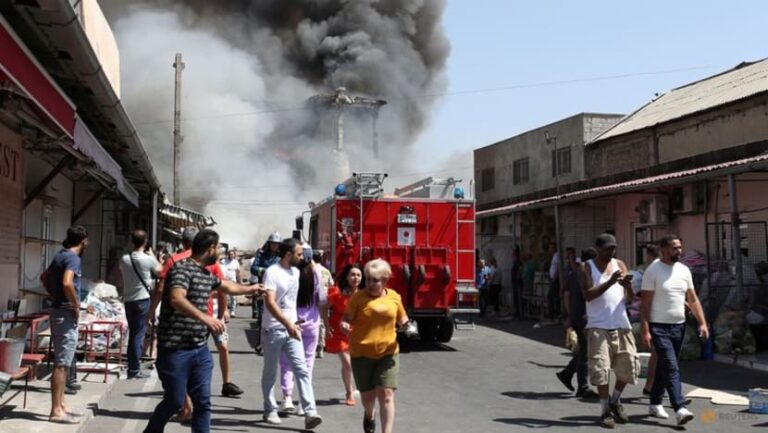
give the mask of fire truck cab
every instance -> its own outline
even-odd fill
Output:
[[[473,200],[464,198],[464,193],[453,178],[445,180],[429,178],[395,190],[393,195],[385,195],[382,188],[386,173],[357,173],[336,187],[334,195],[317,204],[310,204],[309,239],[312,246],[328,252],[324,259],[337,277],[347,265],[358,263],[362,265],[373,259],[382,258],[390,263],[393,272],[387,287],[398,292],[410,317],[416,320],[420,337],[424,341],[449,342],[453,335],[455,315],[477,315],[479,298],[475,283],[475,206]]]

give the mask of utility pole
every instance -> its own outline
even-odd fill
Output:
[[[557,136],[553,136],[547,131],[544,132],[546,143],[554,145],[553,158],[553,166],[555,182],[555,190],[556,198],[554,208],[554,212],[556,235],[556,246],[558,257],[558,283],[560,295],[565,290],[565,258],[562,243],[562,233],[560,213],[560,207],[558,203],[560,195],[560,184],[559,180],[560,168],[560,164],[558,152],[558,147]],[[558,314],[564,311],[562,303],[561,310]]]
[[[173,148],[173,201],[176,206],[180,206],[180,199],[179,178],[178,174],[180,162],[180,149],[183,138],[181,134],[181,127],[180,123],[181,115],[181,80],[182,72],[185,66],[182,60],[182,54],[178,52],[175,56],[175,60],[173,67],[175,70],[175,87],[174,110]]]
[[[374,157],[378,158],[379,152],[379,136],[377,126],[379,110],[382,106],[387,104],[386,100],[375,99],[357,96],[350,96],[345,87],[339,87],[331,94],[317,95],[309,99],[315,104],[326,107],[334,107],[336,110],[336,142],[334,150],[336,165],[336,175],[338,180],[346,179],[350,174],[349,160],[344,149],[344,112],[347,107],[361,107],[371,110],[372,118],[372,145]]]

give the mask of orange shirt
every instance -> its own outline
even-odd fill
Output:
[[[345,314],[351,318],[352,331],[350,335],[350,357],[364,357],[372,359],[379,359],[386,356],[398,353],[399,349],[396,336],[396,323],[406,315],[400,296],[397,292],[391,289],[385,289],[385,293],[379,297],[372,297],[364,290],[357,290],[350,299]]]

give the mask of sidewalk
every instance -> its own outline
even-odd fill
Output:
[[[761,387],[765,388],[768,384],[768,371],[749,362],[752,358],[745,356],[738,357],[736,363],[733,356],[718,355],[714,361],[681,361],[681,372],[683,381],[691,386],[723,391],[746,396],[749,388]],[[493,316],[477,323],[479,325],[506,332],[560,348],[565,352],[564,343],[564,333],[562,325],[548,325],[534,327],[536,321],[513,319],[508,316]]]
[[[14,382],[0,400],[8,402],[0,408],[0,430],[4,433],[78,433],[84,430],[87,423],[93,416],[93,411],[109,394],[119,377],[115,374],[109,374],[107,383],[103,382],[105,376],[101,373],[78,373],[78,379],[82,389],[75,395],[65,395],[65,400],[73,411],[85,413],[80,424],[72,425],[66,425],[47,422],[51,405],[50,382],[50,375],[38,380],[30,381],[27,396],[27,406],[23,409],[23,380]]]

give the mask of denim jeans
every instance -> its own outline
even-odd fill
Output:
[[[147,326],[146,319],[151,299],[147,299],[125,303],[125,310],[129,331],[127,354],[128,360],[128,377],[134,376],[140,372],[140,359],[142,354],[143,344]]]
[[[316,353],[319,337],[320,330],[317,324],[304,324],[300,326],[302,330],[302,344],[308,372],[311,382]],[[294,384],[294,377],[291,365],[286,354],[282,353],[280,357],[281,383],[281,389],[284,396],[292,395]]]
[[[182,408],[187,392],[190,396],[193,403],[192,433],[206,433],[210,432],[211,410],[211,382],[213,366],[213,359],[206,344],[198,348],[178,350],[159,349],[157,358],[156,368],[163,387],[164,393],[162,401],[157,405],[144,432],[149,433],[161,433],[170,418]]]
[[[650,405],[661,405],[664,389],[668,393],[671,405],[675,411],[685,406],[681,388],[681,379],[678,362],[685,331],[685,324],[672,324],[650,323],[650,329],[653,345],[657,353],[658,359],[653,386],[651,390]]]
[[[583,324],[582,326],[573,326],[574,331],[577,333],[578,343],[578,351],[574,352],[571,360],[563,371],[565,373],[570,377],[577,376],[577,390],[583,391],[589,388],[588,383],[588,369],[587,346],[587,342],[584,331],[585,331]]]
[[[310,376],[305,357],[304,348],[301,341],[290,337],[287,331],[282,328],[262,329],[263,366],[262,379],[261,383],[264,403],[264,416],[275,413],[278,409],[273,390],[277,380],[278,372],[278,366],[281,354],[285,354],[298,385],[301,406],[308,415],[316,414],[315,399]]]

